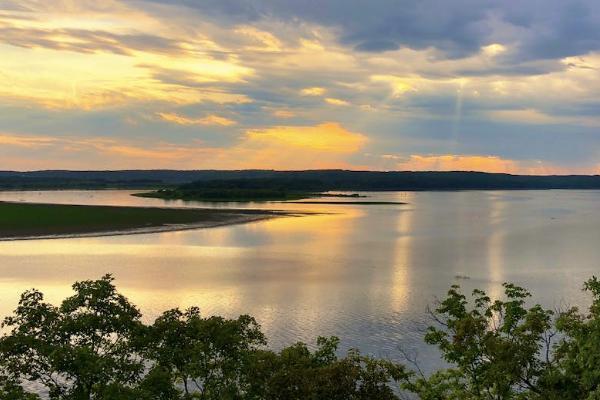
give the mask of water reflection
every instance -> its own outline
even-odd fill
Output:
[[[70,284],[76,280],[97,278],[108,272],[115,274],[119,288],[137,304],[150,321],[167,308],[199,305],[204,313],[231,316],[247,313],[256,316],[275,348],[299,340],[312,341],[317,335],[339,335],[344,348],[359,347],[364,351],[398,357],[397,344],[418,349],[428,363],[436,359],[422,348],[420,334],[428,321],[424,314],[426,306],[445,293],[449,285],[459,282],[467,290],[477,287],[486,289],[494,296],[501,294],[501,282],[511,281],[531,287],[538,300],[550,306],[562,300],[571,304],[586,302],[579,290],[584,279],[599,271],[600,257],[597,244],[600,240],[600,191],[468,192],[372,193],[373,200],[406,201],[408,205],[332,205],[261,203],[234,206],[320,212],[312,216],[283,218],[250,224],[200,230],[113,237],[6,242],[0,242],[0,314],[4,315],[14,308],[21,292],[31,287],[42,289],[50,301],[57,302],[71,293]],[[0,199],[66,203],[192,207],[205,206],[227,207],[232,204],[184,203],[132,197],[127,191],[0,192]],[[457,280],[457,275],[471,278]]]
[[[412,263],[413,218],[414,214],[409,208],[398,214],[397,223],[397,238],[395,242],[394,254],[393,258],[394,262],[393,265],[392,284],[390,296],[390,309],[396,313],[400,313],[404,311],[408,305],[411,286],[409,281],[410,275],[409,267]],[[405,200],[407,203],[412,204],[415,196],[411,193]]]
[[[488,197],[490,205],[489,210],[489,217],[488,222],[490,234],[488,236],[487,253],[488,251],[488,274],[491,281],[487,288],[488,295],[493,299],[501,298],[503,292],[502,288],[498,283],[505,281],[503,262],[503,256],[502,252],[504,248],[504,233],[502,224],[504,220],[504,213],[506,204],[500,196],[492,195]]]

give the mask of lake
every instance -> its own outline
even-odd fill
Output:
[[[586,296],[580,289],[585,279],[600,272],[600,191],[546,191],[387,192],[367,193],[372,201],[401,201],[407,205],[222,204],[215,207],[248,207],[319,212],[309,216],[280,218],[256,223],[200,230],[107,237],[0,242],[0,314],[6,315],[15,307],[20,293],[32,287],[42,290],[53,303],[71,294],[70,286],[75,280],[95,279],[112,272],[119,289],[141,308],[147,322],[168,308],[198,305],[205,315],[216,314],[232,317],[245,313],[256,316],[274,349],[300,341],[313,342],[317,336],[339,335],[343,350],[354,346],[374,355],[402,359],[398,347],[417,353],[421,363],[427,370],[437,363],[436,352],[422,344],[422,332],[430,322],[425,309],[457,282],[466,289],[481,288],[498,297],[506,280],[527,287],[534,293],[534,300],[548,307],[589,304]],[[211,207],[207,204],[132,197],[129,191],[58,191],[54,192],[0,192],[0,200],[60,203],[189,207]]]

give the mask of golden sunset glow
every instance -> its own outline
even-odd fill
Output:
[[[230,119],[216,115],[209,115],[205,117],[201,118],[190,118],[173,113],[158,113],[157,115],[163,120],[169,122],[182,125],[213,125],[228,126],[236,124],[236,122]]]
[[[341,99],[333,98],[325,98],[325,102],[332,105],[337,106],[349,106],[350,104],[349,102]]]
[[[308,88],[305,88],[300,91],[301,95],[306,96],[320,96],[324,95],[326,91],[325,88],[319,87],[312,87]]]
[[[445,170],[456,171],[478,171],[493,172],[512,173],[518,171],[518,166],[515,161],[502,159],[498,157],[488,156],[461,156],[449,155],[429,156],[413,155],[406,161],[400,162],[398,167],[401,169],[425,171]]]
[[[536,47],[535,35],[515,35],[508,22],[486,38],[471,35],[473,44],[455,36],[430,34],[425,45],[409,35],[379,37],[379,32],[387,32],[380,18],[362,20],[359,14],[351,14],[355,25],[345,25],[343,10],[318,20],[307,5],[291,8],[284,4],[254,13],[248,8],[186,4],[178,2],[109,0],[104,2],[8,0],[0,6],[0,132],[7,132],[0,155],[11,164],[5,168],[26,168],[41,163],[33,149],[47,145],[56,152],[46,160],[49,168],[65,165],[86,169],[101,167],[93,161],[108,151],[123,158],[119,164],[126,165],[128,157],[135,157],[136,166],[153,166],[153,158],[174,160],[172,166],[211,167],[197,157],[197,165],[176,156],[189,153],[214,154],[215,167],[233,168],[242,164],[258,168],[274,145],[301,148],[304,152],[288,167],[313,168],[312,162],[361,169],[411,168],[452,169],[476,168],[517,173],[532,171],[596,171],[598,144],[591,139],[600,122],[593,109],[600,86],[600,49],[577,50],[572,46],[558,55],[524,54],[527,47],[543,53],[545,47]],[[537,141],[537,134],[552,138],[548,143],[561,143],[526,156],[517,151]],[[567,152],[574,137],[591,141],[578,152]],[[109,147],[83,145],[92,138],[112,141]],[[395,163],[384,155],[393,154],[406,161]],[[336,154],[336,159],[322,160],[322,152]],[[235,159],[241,152],[249,163]],[[426,31],[430,20],[418,23]]]
[[[312,127],[292,126],[281,126],[260,130],[251,130],[247,132],[247,137],[250,141],[255,142],[310,149],[317,151],[336,153],[354,153],[366,143],[367,139],[364,135],[348,131],[338,124],[329,122]]]

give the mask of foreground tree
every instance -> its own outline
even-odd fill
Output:
[[[78,282],[73,285],[76,294],[65,299],[59,308],[44,302],[42,293],[33,289],[23,294],[13,315],[6,318],[1,326],[11,332],[0,339],[0,349],[2,365],[10,379],[31,381],[46,387],[51,399],[86,399],[97,398],[111,385],[129,385],[136,382],[144,369],[135,344],[135,339],[142,328],[139,311],[122,295],[116,292],[112,276],[108,275],[99,280]]]
[[[556,314],[537,305],[527,306],[530,296],[526,289],[505,283],[505,299],[494,300],[477,289],[470,300],[455,285],[431,314],[435,323],[426,333],[425,342],[437,346],[450,367],[427,375],[411,371],[396,363],[363,355],[357,350],[350,350],[343,358],[338,355],[339,338],[319,338],[315,350],[301,342],[277,352],[267,350],[265,337],[253,317],[244,316],[234,319],[201,316],[198,308],[167,310],[150,327],[141,324],[139,310],[114,288],[112,277],[108,275],[99,280],[78,282],[73,285],[74,294],[57,307],[45,302],[41,292],[34,290],[24,293],[14,314],[3,321],[4,334],[0,339],[0,400],[34,400],[40,397],[24,390],[22,384],[45,386],[51,399],[154,400],[224,399],[271,400],[337,400],[398,399],[402,394],[415,395],[422,399],[491,400],[531,399],[600,400],[600,281],[593,277],[583,287],[593,296],[589,312],[582,314],[576,307]]]
[[[425,341],[439,348],[443,356],[453,367],[438,371],[427,377],[422,374],[415,374],[403,387],[424,399],[589,399],[600,399],[600,282],[594,277],[585,284],[584,289],[592,293],[592,303],[589,314],[584,316],[575,307],[557,314],[538,305],[526,308],[526,300],[532,295],[524,289],[511,284],[504,284],[506,300],[491,300],[483,291],[475,290],[470,303],[457,285],[451,288],[446,299],[442,301],[432,315],[437,325],[428,328]]]
[[[317,342],[317,349],[312,353],[304,343],[297,343],[278,352],[262,351],[253,353],[246,377],[248,384],[247,399],[282,400],[324,399],[335,400],[361,400],[374,399],[389,400],[398,399],[397,394],[398,383],[409,376],[403,367],[387,360],[381,360],[361,355],[358,350],[350,350],[344,359],[336,355],[339,339],[335,337],[326,338],[320,337]],[[396,390],[389,384],[396,381]]]
[[[18,381],[10,378],[5,374],[0,374],[0,400],[40,400],[39,396],[35,394],[27,393],[21,386]]]
[[[545,398],[571,400],[579,399],[596,400],[600,399],[600,281],[594,277],[585,283],[584,289],[592,294],[592,303],[587,314],[582,316],[576,306],[560,314],[556,322],[556,327],[562,338],[554,347],[555,367],[549,370],[543,380]]]
[[[151,374],[161,374],[171,380],[171,385],[175,390],[178,383],[183,387],[185,398],[196,397],[203,399],[229,399],[240,398],[244,393],[243,376],[249,354],[266,344],[266,340],[254,318],[244,315],[236,319],[225,319],[217,316],[202,318],[198,308],[193,307],[183,312],[178,309],[167,311],[157,319],[149,331],[146,356],[155,364]]]
[[[551,360],[539,356],[544,345],[548,349],[549,343],[552,313],[537,305],[529,309],[525,309],[525,299],[531,295],[523,289],[510,284],[504,284],[506,301],[498,300],[492,301],[483,291],[475,290],[473,294],[473,300],[470,304],[457,286],[453,286],[445,299],[432,314],[438,326],[429,327],[425,339],[427,343],[437,345],[446,361],[453,365],[453,368],[439,371],[427,378],[420,376],[409,388],[425,399],[509,399],[514,398],[525,392],[539,393],[538,380],[544,375],[551,364]]]

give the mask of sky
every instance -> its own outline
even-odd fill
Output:
[[[339,168],[361,170],[471,170],[525,174],[600,174],[600,3],[596,0],[409,0],[0,0],[0,170],[75,169],[300,169]]]

